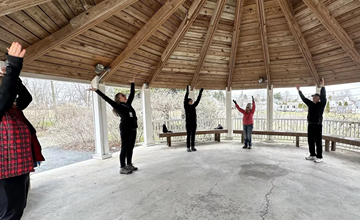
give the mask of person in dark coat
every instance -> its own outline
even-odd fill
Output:
[[[131,82],[130,80],[131,85],[130,94],[128,98],[122,93],[116,93],[114,101],[108,97],[98,89],[94,88],[89,89],[89,91],[94,91],[107,102],[113,107],[113,111],[116,116],[120,117],[120,125],[119,125],[121,140],[120,163],[120,174],[130,174],[134,171],[138,170],[138,167],[133,166],[132,161],[133,151],[135,144],[138,126],[136,113],[132,105],[133,100],[135,95],[135,77]]]
[[[308,125],[308,142],[310,155],[304,159],[309,160],[314,160],[314,162],[319,163],[323,161],[322,150],[322,129],[323,113],[327,102],[326,97],[326,93],[324,84],[324,80],[322,77],[320,94],[316,93],[317,94],[312,95],[313,100],[312,101],[306,98],[302,93],[298,84],[296,87],[302,100],[308,107],[308,113],[307,117]],[[315,143],[316,145],[316,154],[315,151]]]
[[[184,107],[186,116],[186,120],[187,140],[187,150],[188,152],[197,151],[195,147],[195,138],[197,125],[197,121],[196,108],[200,101],[202,96],[203,88],[201,88],[197,99],[194,103],[192,99],[188,97],[189,95],[189,86],[187,86],[187,89],[184,100]]]

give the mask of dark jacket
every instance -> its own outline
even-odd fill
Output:
[[[9,64],[6,69],[7,74],[3,77],[2,82],[0,86],[0,122],[4,115],[8,110],[12,108],[13,102],[15,101],[18,89],[17,90],[19,77],[22,68],[23,62],[23,58],[15,57],[8,55],[7,59],[8,57]]]
[[[188,87],[184,98],[184,106],[186,117],[186,124],[187,126],[192,125],[196,125],[197,123],[197,121],[196,108],[199,103],[200,102],[203,90],[204,89],[201,89],[199,94],[197,100],[191,105],[188,104],[189,100],[188,96],[189,94],[189,90]]]
[[[320,102],[316,103],[316,104],[312,101],[306,98],[305,97],[299,89],[299,94],[304,103],[308,106],[308,113],[307,120],[309,124],[322,124],[323,118],[323,114],[326,104],[327,100],[326,99],[326,94],[325,87],[322,87],[320,93]]]
[[[130,94],[128,98],[126,103],[117,103],[108,97],[103,93],[99,90],[95,92],[100,96],[114,108],[118,113],[121,119],[119,127],[120,131],[127,130],[133,130],[137,128],[138,126],[136,113],[132,106],[132,102],[134,98],[135,92],[135,84],[131,82],[131,87]]]

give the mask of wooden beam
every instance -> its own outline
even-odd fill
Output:
[[[122,10],[139,0],[104,0],[104,1],[95,6],[74,18],[70,22],[70,24],[43,39],[27,48],[27,54],[24,59],[24,63],[27,64],[31,62],[60,45],[79,35],[87,30],[100,23],[104,20],[110,17],[117,12]]]
[[[149,87],[150,86],[154,83],[155,79],[162,69],[182,39],[193,23],[196,19],[201,10],[205,4],[207,0],[195,0],[192,4],[188,11],[186,16],[177,30],[170,42],[167,46],[161,57],[161,59],[153,72],[149,78],[148,83]]]
[[[316,16],[324,26],[336,40],[341,46],[348,54],[355,63],[360,67],[360,55],[358,51],[356,49],[352,40],[342,27],[330,13],[330,12],[323,3],[322,1],[318,0],[303,0],[304,2]]]
[[[204,62],[209,49],[214,35],[221,17],[221,15],[225,6],[226,0],[218,0],[211,19],[203,45],[201,50],[196,69],[194,76],[192,80],[191,87],[192,91],[194,87],[195,87],[199,77],[200,71]]]
[[[266,21],[264,7],[264,0],[256,0],[258,16],[259,18],[259,25],[262,43],[264,60],[265,68],[266,69],[267,83],[268,89],[272,88],[271,87],[271,83],[270,64],[270,60],[268,44],[267,37],[266,25]]]
[[[0,9],[1,7],[0,13],[0,17],[9,14],[19,11],[35,6],[43,4],[49,2],[53,1],[51,0],[0,0]]]
[[[309,49],[304,37],[303,36],[299,25],[294,15],[293,10],[291,3],[287,0],[278,0],[278,1],[287,21],[290,30],[299,47],[300,50],[308,66],[317,86],[319,87],[320,85],[320,78],[315,66],[312,60],[312,55]]]
[[[227,88],[229,92],[231,88],[231,86],[233,73],[235,65],[236,55],[239,39],[240,30],[241,20],[242,13],[243,9],[244,0],[237,0],[236,5],[235,17],[234,24],[233,32],[232,43],[230,54],[230,58],[229,65],[230,70],[228,80],[228,84]]]
[[[111,71],[106,74],[103,78],[103,82],[109,79],[131,55],[133,55],[138,48],[149,39],[154,32],[183,4],[184,0],[168,0],[136,34],[128,43],[126,48],[122,52],[110,65]]]

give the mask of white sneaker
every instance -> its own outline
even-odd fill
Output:
[[[314,160],[315,163],[319,163],[323,162],[323,159],[321,158],[316,158],[318,159]]]
[[[307,160],[315,160],[318,158],[315,156],[308,156],[304,158]]]

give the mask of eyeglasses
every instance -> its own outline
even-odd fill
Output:
[[[120,96],[125,97],[127,96],[123,94],[119,94],[121,95]]]

